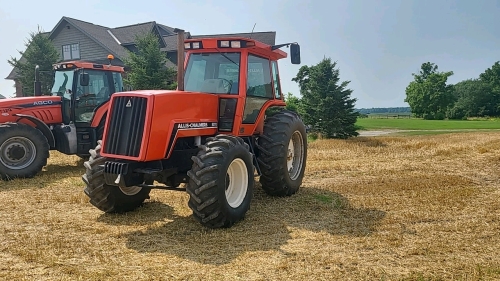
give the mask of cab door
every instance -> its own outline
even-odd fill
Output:
[[[87,70],[81,69],[79,75],[83,73],[87,73],[89,77],[88,81],[88,85],[82,86],[78,81],[76,88],[74,99],[73,121],[76,127],[77,153],[81,155],[87,155],[89,150],[90,149],[96,146],[98,139],[102,138],[103,128],[98,126],[97,129],[91,126],[93,120],[97,109],[105,104],[109,100],[112,93],[114,93],[117,86],[114,82],[113,72],[101,70]]]
[[[262,109],[264,104],[269,101],[274,99],[273,83],[271,77],[271,60],[251,54],[248,55],[247,74],[246,99],[243,116],[243,125],[248,124],[255,124],[258,116]]]

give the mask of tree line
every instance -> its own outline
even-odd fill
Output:
[[[361,114],[386,113],[411,113],[411,111],[410,107],[390,107],[386,108],[365,108],[357,109],[355,110]]]
[[[419,73],[412,73],[414,80],[410,82],[405,91],[406,95],[405,101],[410,105],[411,111],[416,117],[421,117],[425,119],[432,119],[441,120],[446,118],[451,119],[464,119],[471,117],[500,116],[500,62],[498,61],[483,72],[476,78],[467,79],[454,84],[448,84],[446,80],[454,74],[453,71],[439,71],[438,67],[435,63],[427,62],[422,64]]]

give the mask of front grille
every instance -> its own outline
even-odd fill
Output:
[[[147,102],[147,98],[137,97],[117,97],[113,99],[113,103],[111,107],[110,118],[107,131],[106,142],[104,143],[103,152],[110,154],[137,157],[139,156],[142,141],[144,133],[146,114]]]

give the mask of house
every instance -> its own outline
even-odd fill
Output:
[[[4,97],[4,96],[0,94],[0,99],[5,99],[7,97]]]
[[[135,41],[136,36],[147,32],[151,32],[157,36],[159,40],[161,50],[165,52],[168,59],[166,65],[169,67],[176,67],[177,59],[177,41],[178,37],[173,28],[153,21],[125,26],[111,28],[63,16],[51,31],[43,34],[49,37],[54,44],[56,49],[60,51],[60,61],[79,60],[91,61],[97,63],[108,63],[107,54],[112,54],[115,58],[112,63],[123,66],[129,51],[134,52],[138,50]],[[243,37],[255,39],[270,45],[275,45],[275,40],[276,32],[262,32],[230,34],[196,35],[191,35],[189,31],[185,31],[185,38],[216,37]],[[18,78],[18,73],[14,67],[9,75],[4,79],[15,80],[16,96],[22,96],[22,86]]]

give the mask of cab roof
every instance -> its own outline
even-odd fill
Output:
[[[287,53],[281,50],[272,48],[273,46],[266,44],[256,40],[243,37],[219,37],[215,38],[204,38],[188,39],[184,40],[185,44],[185,51],[211,50],[216,49],[220,51],[225,50],[233,52],[236,52],[242,49],[252,50],[270,57],[276,60],[282,59],[287,57]]]
[[[119,72],[123,73],[124,71],[124,67],[113,65],[108,65],[89,62],[83,61],[66,61],[68,62],[63,62],[57,63],[53,65],[54,70],[78,69],[81,68],[86,69],[90,69],[108,71]]]

